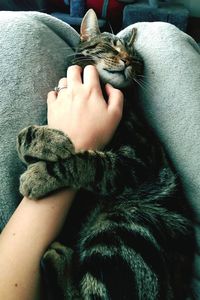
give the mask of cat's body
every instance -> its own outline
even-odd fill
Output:
[[[54,286],[52,299],[78,299],[127,300],[131,299],[150,300],[184,300],[188,295],[192,256],[194,243],[192,226],[189,219],[190,215],[184,198],[177,180],[164,157],[162,148],[155,137],[142,120],[134,97],[129,95],[125,102],[122,120],[113,138],[103,151],[86,151],[75,153],[72,145],[68,138],[61,132],[43,127],[30,127],[22,131],[19,136],[18,149],[20,156],[29,166],[27,171],[21,176],[21,192],[31,198],[40,197],[54,190],[66,186],[80,189],[69,213],[66,223],[60,236],[60,241],[67,246],[55,243],[46,253],[43,260],[44,268],[51,287]],[[135,34],[125,43],[110,34],[100,34],[94,14],[91,10],[83,21],[81,35],[82,39],[75,62],[84,65],[90,63],[95,64],[99,72],[103,82],[109,82],[120,88],[130,85],[136,76],[142,69],[141,58],[134,52],[133,45]]]

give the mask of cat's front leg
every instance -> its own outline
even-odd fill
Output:
[[[21,130],[18,136],[17,141],[17,147],[18,153],[20,158],[24,163],[29,164],[36,162],[40,160],[55,162],[61,159],[65,159],[71,155],[71,153],[74,153],[74,147],[72,143],[68,137],[61,131],[55,129],[51,129],[46,126],[40,126],[32,125]]]
[[[50,129],[46,126],[29,126],[20,132],[18,139],[18,150],[20,158],[29,165],[27,170],[21,177],[20,190],[22,194],[31,198],[37,199],[63,187],[72,187],[76,189],[82,188],[105,196],[106,195],[121,194],[127,186],[134,186],[137,182],[146,172],[144,164],[135,155],[134,149],[129,146],[122,146],[117,152],[109,151],[86,151],[75,153],[73,145],[66,135],[62,132],[58,130]]]
[[[94,176],[93,172],[94,168],[88,164],[90,164],[88,160],[85,156],[80,158],[78,155],[74,155],[69,159],[65,160],[61,160],[57,162],[41,161],[28,165],[27,169],[20,177],[20,193],[30,199],[39,199],[44,197],[55,191],[65,187],[79,189],[87,185],[91,180]]]
[[[87,151],[81,152],[76,154],[70,162],[71,175],[73,179],[72,182],[72,187],[76,188],[76,183],[78,183],[78,186],[83,188],[96,194],[104,196],[115,196],[123,194],[123,192],[131,187],[133,188],[144,180],[149,171],[147,166],[136,155],[134,149],[129,146],[123,146],[116,151]]]
[[[134,150],[131,147],[125,146],[120,148],[117,152],[107,151],[108,152],[94,151],[84,151],[72,155],[67,159],[54,162],[41,161],[28,166],[27,171],[20,177],[20,191],[23,195],[34,199],[38,199],[43,197],[54,191],[64,187],[70,187],[76,189],[84,188],[97,194],[105,196],[122,194],[127,187],[134,187],[142,179],[139,177],[146,175],[146,168],[142,162],[135,156]]]

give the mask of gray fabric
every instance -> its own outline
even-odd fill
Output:
[[[65,75],[67,65],[70,61],[71,47],[78,43],[78,35],[67,25],[58,20],[44,14],[36,13],[0,12],[0,45],[1,49],[0,54],[1,73],[0,82],[0,178],[1,185],[0,196],[0,224],[2,228],[15,208],[20,198],[17,192],[19,175],[22,171],[22,166],[17,157],[15,146],[16,135],[20,129],[30,124],[42,123],[46,109],[46,93],[56,85],[59,78]],[[136,47],[145,59],[145,70],[144,87],[141,91],[141,104],[150,123],[160,138],[173,161],[177,170],[180,174],[187,195],[196,214],[196,222],[197,236],[200,248],[199,230],[200,216],[200,207],[199,203],[200,193],[199,157],[200,147],[199,141],[200,113],[200,56],[199,48],[191,38],[170,24],[158,22],[154,23],[139,23],[135,25],[138,29]],[[195,266],[195,277],[194,284],[197,294],[196,299],[200,299],[199,281],[200,277],[200,262],[197,254]],[[130,32],[131,26],[120,33],[120,36],[124,36]]]

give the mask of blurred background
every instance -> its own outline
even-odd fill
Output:
[[[99,23],[103,30],[110,30],[110,26],[116,32],[125,27],[136,22],[145,21],[160,21],[169,22],[175,25],[190,35],[200,44],[200,0],[146,0],[109,0],[59,0],[0,0],[0,10],[34,10],[50,14],[68,23],[79,31],[80,24],[83,16],[87,10],[87,9],[92,8],[96,11],[99,19]]]

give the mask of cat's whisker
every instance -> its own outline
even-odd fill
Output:
[[[76,55],[75,54],[74,52],[73,54],[71,54],[67,55],[67,58],[69,58]]]
[[[75,56],[76,59],[84,59],[93,58],[96,56],[89,55],[85,56],[81,55],[83,56]]]
[[[145,94],[149,95],[149,94],[153,95],[153,89],[151,88],[152,87],[144,83],[145,82],[138,79],[134,78],[133,77],[133,81],[135,81],[141,88],[145,93]]]
[[[109,27],[112,34],[114,34],[114,32],[112,26],[110,22],[108,22]]]
[[[88,61],[89,62],[93,59],[90,58],[86,58],[88,59],[75,59],[74,58],[73,63],[80,62],[87,62]]]
[[[145,78],[145,76],[141,74],[138,74],[137,77],[140,77]]]
[[[89,55],[91,56],[88,55],[87,57],[85,56],[83,56],[77,57],[77,54],[80,54],[81,56],[81,53],[73,53],[66,56],[69,57],[74,56],[74,59],[72,60],[79,60],[77,61],[84,60],[89,60],[90,58],[90,60],[96,56]]]
[[[89,55],[87,57],[85,56],[80,57],[76,57],[72,60],[75,61],[89,61],[94,60],[95,56]]]
[[[152,89],[148,87],[150,86],[145,86],[145,84],[141,82],[138,82],[137,80],[138,85],[141,87],[142,91],[144,94],[150,96],[148,95],[153,95],[153,90],[150,90]]]
[[[136,82],[139,86],[140,87],[143,89],[143,87],[141,83],[139,82],[140,81],[135,78],[133,78],[133,81]]]
[[[71,47],[67,47],[66,45],[64,46],[62,46],[58,49],[61,51],[72,52],[72,53],[67,55],[67,57],[70,56],[74,55],[74,57],[77,53],[76,50],[77,52],[78,48]]]
[[[148,94],[153,95],[154,94],[154,90],[150,84],[142,80],[139,80],[142,85],[143,85],[144,89],[146,89],[147,93],[150,93]]]
[[[91,54],[87,54],[87,56],[83,55],[83,53],[81,52],[76,52],[75,55],[81,55],[82,59],[84,56],[84,58],[91,57],[95,57],[95,56]]]

